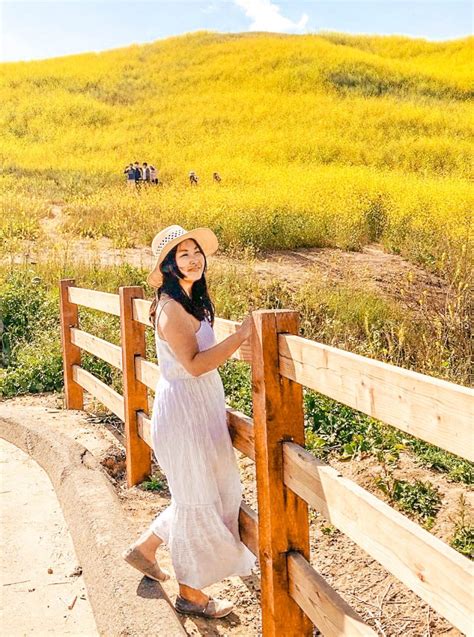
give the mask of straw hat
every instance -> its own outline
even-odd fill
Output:
[[[173,225],[164,229],[156,234],[152,242],[152,252],[156,259],[153,269],[150,273],[147,278],[148,283],[154,287],[159,287],[162,283],[162,274],[159,267],[172,248],[181,242],[187,239],[195,239],[202,249],[206,257],[216,252],[218,245],[218,240],[212,229],[204,227],[188,231],[178,225]]]

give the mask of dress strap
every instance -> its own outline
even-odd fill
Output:
[[[161,312],[166,304],[173,299],[167,299],[161,306],[159,311],[156,317],[155,322],[155,326],[157,330],[158,328],[158,323]]]

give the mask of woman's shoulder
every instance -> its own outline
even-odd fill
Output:
[[[173,325],[178,324],[182,318],[182,313],[184,309],[180,303],[168,295],[162,294],[158,302],[156,310],[155,325],[158,330],[159,338],[163,338],[160,332],[161,328],[158,325],[163,325],[162,317],[164,316],[165,324],[167,323]]]
[[[167,316],[173,319],[174,318],[183,316],[187,314],[186,310],[184,308],[181,303],[172,297],[162,294],[158,303],[158,311],[164,311],[161,313],[166,313]]]
[[[168,309],[182,307],[180,303],[175,299],[172,297],[168,295],[163,293],[160,297],[159,301],[158,302],[158,308],[162,308],[166,305]]]

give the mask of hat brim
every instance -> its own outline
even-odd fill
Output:
[[[152,270],[147,277],[147,282],[153,287],[158,288],[162,283],[163,278],[159,267],[169,252],[177,245],[183,241],[189,239],[195,239],[202,249],[206,257],[216,252],[218,248],[218,238],[210,228],[197,228],[186,233],[172,240],[164,247],[156,261]]]

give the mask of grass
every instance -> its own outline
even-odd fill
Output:
[[[466,499],[464,494],[460,494],[459,501],[459,505],[456,517],[454,520],[454,533],[451,540],[451,546],[464,555],[474,560],[474,522],[472,514],[469,510],[467,504]]]
[[[155,476],[150,476],[150,479],[140,482],[140,487],[145,490],[154,491],[160,491],[165,487],[165,482],[161,479]]]

